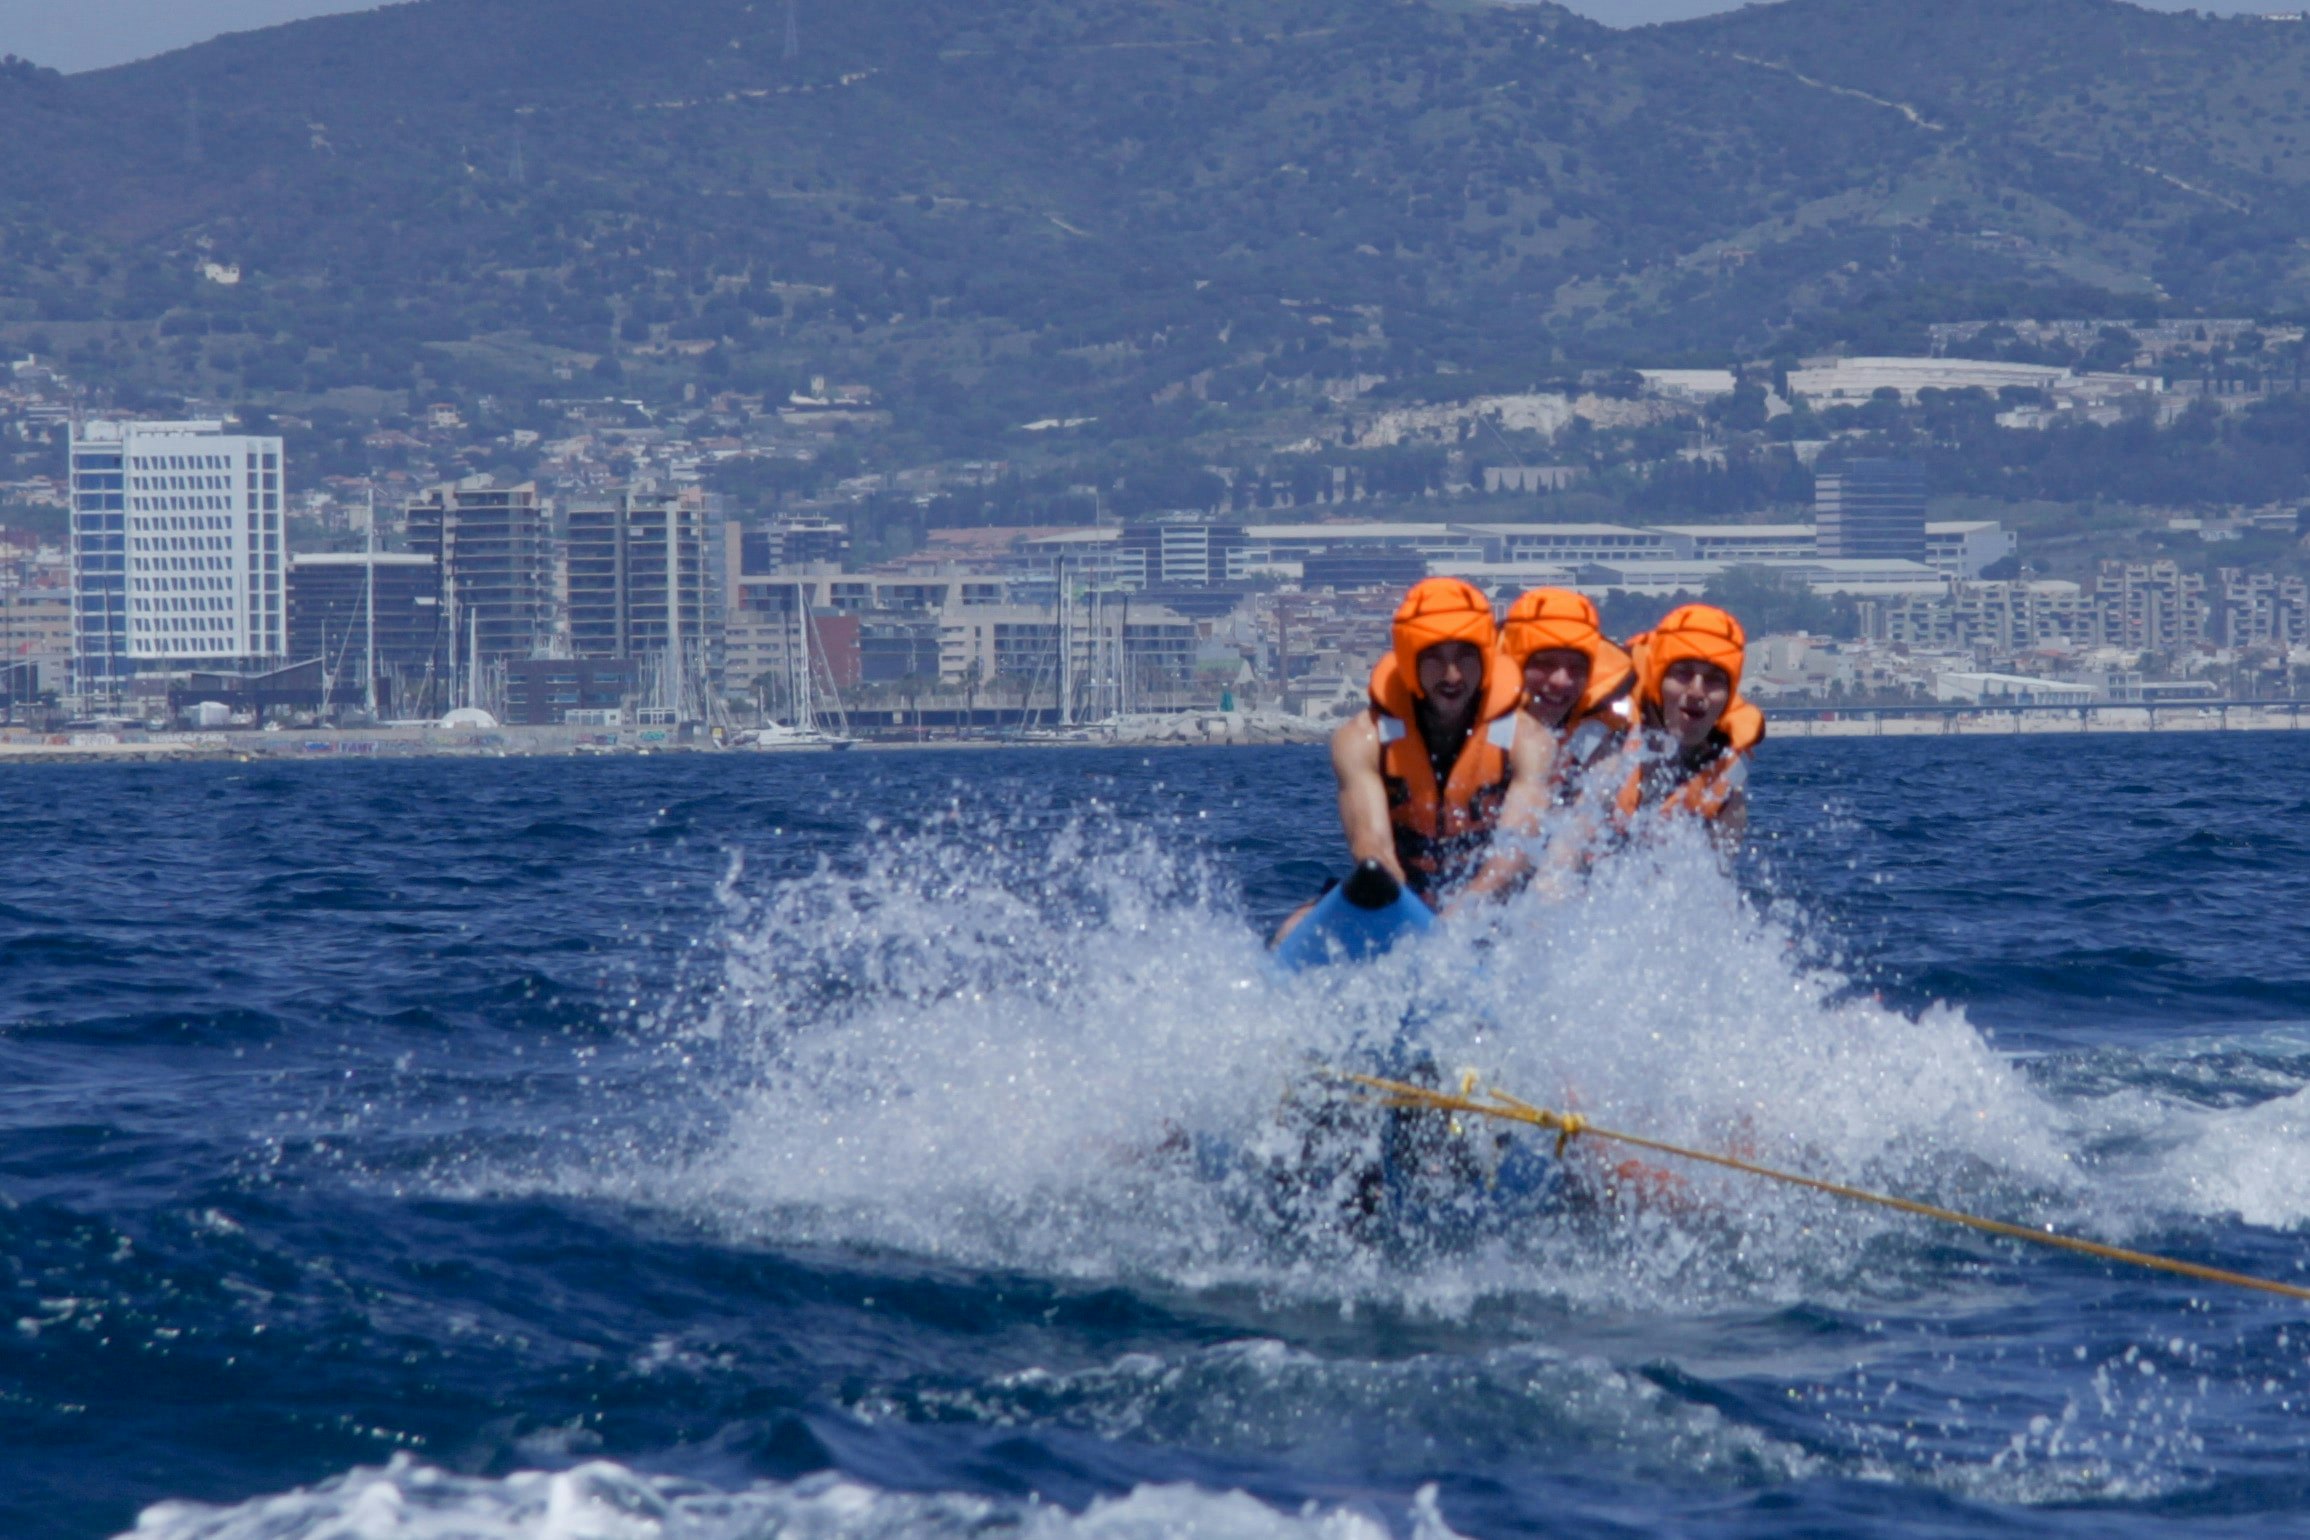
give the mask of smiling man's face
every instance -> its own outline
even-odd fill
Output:
[[[1730,701],[1732,687],[1730,674],[1721,666],[1698,659],[1683,659],[1669,666],[1661,680],[1661,703],[1664,726],[1682,747],[1689,750],[1698,746],[1715,727]]]

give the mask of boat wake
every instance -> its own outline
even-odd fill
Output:
[[[2120,1239],[2193,1215],[2298,1223],[2310,1193],[2214,1158],[2246,1141],[2298,1155],[2303,1129],[2290,1096],[2232,1110],[2183,1104],[2131,1083],[2077,1092],[2040,1065],[2002,1055],[1953,1007],[1905,1015],[1863,995],[1807,949],[1801,920],[1745,897],[1697,838],[1605,863],[1570,895],[1527,895],[1375,963],[1279,978],[1226,885],[1181,842],[1093,821],[969,830],[955,815],[880,840],[856,866],[762,887],[733,872],[710,970],[654,1027],[697,1101],[696,1137],[677,1155],[643,1149],[545,1173],[465,1172],[464,1182],[558,1189],[665,1208],[771,1243],[864,1247],[1056,1277],[1153,1280],[1189,1289],[1241,1284],[1275,1296],[1400,1302],[1451,1314],[1503,1292],[1667,1311],[1726,1301],[1903,1298],[1940,1286],[1915,1269],[1920,1251],[1952,1241],[1909,1222],[1725,1173],[1623,1170],[1625,1152],[1589,1140],[1570,1151],[1582,1203],[1482,1231],[1378,1247],[1349,1187],[1294,1176],[1323,1070],[1425,1064],[1451,1082],[1466,1074],[1605,1125],[1944,1204]]]
[[[1486,1205],[1490,1130],[1466,1130],[1451,1224],[1376,1227],[1353,1176],[1373,1137],[1366,1110],[1328,1111],[1327,1066],[1462,1073],[1605,1125],[1965,1209],[2268,1272],[2310,1209],[2302,1173],[2310,1037],[2295,1031],[2024,1056],[2001,1052],[1955,1007],[1903,1013],[1872,997],[1814,946],[1803,914],[1739,888],[1699,840],[1625,854],[1565,893],[1525,895],[1367,964],[1279,975],[1231,884],[1197,853],[1191,823],[1150,832],[1094,817],[975,821],[952,811],[805,876],[765,882],[734,866],[686,987],[565,1087],[566,1103],[528,1107],[585,1135],[446,1154],[418,1186],[449,1199],[543,1195],[794,1260],[810,1310],[840,1314],[876,1350],[801,1397],[836,1474],[776,1482],[757,1466],[716,1487],[566,1451],[523,1458],[568,1469],[469,1477],[405,1459],[232,1508],[166,1503],[145,1512],[139,1535],[194,1540],[297,1534],[528,1536],[1020,1534],[1447,1537],[1445,1514],[1514,1486],[1496,1529],[1560,1512],[1608,1528],[1613,1492],[1644,1490],[1706,1529],[1728,1489],[1804,1492],[1865,1531],[1837,1493],[1903,1482],[1957,1504],[2252,1503],[2296,1455],[2310,1361],[2268,1312],[1728,1173],[1626,1168],[1623,1150],[1582,1138],[1566,1154],[1570,1199],[1535,1210]],[[649,1400],[665,1376],[752,1376],[706,1333],[611,1377]],[[2220,1423],[2244,1456],[2212,1459],[2200,1429]]]
[[[384,1467],[363,1467],[316,1486],[225,1507],[183,1502],[157,1504],[141,1514],[135,1540],[274,1540],[286,1536],[360,1536],[367,1540],[662,1540],[758,1540],[762,1536],[797,1535],[832,1540],[934,1540],[1000,1533],[1026,1540],[1145,1540],[1188,1534],[1220,1540],[1387,1540],[1391,1533],[1408,1533],[1412,1540],[1453,1540],[1428,1490],[1415,1498],[1401,1529],[1375,1512],[1344,1507],[1284,1513],[1242,1493],[1210,1493],[1186,1485],[1145,1485],[1076,1513],[1051,1504],[956,1493],[912,1494],[833,1475],[757,1484],[732,1492],[671,1478],[646,1475],[606,1460],[494,1479],[459,1475],[398,1457]]]

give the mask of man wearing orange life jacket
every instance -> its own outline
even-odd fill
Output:
[[[1592,763],[1619,748],[1636,722],[1632,699],[1636,672],[1629,656],[1602,635],[1596,606],[1585,596],[1567,589],[1543,588],[1521,594],[1510,610],[1502,632],[1502,652],[1522,672],[1526,713],[1555,736],[1557,747],[1555,775],[1557,801],[1569,801],[1577,794],[1579,777]]]
[[[1721,841],[1736,842],[1746,827],[1746,757],[1765,736],[1764,714],[1737,694],[1745,661],[1745,633],[1736,618],[1713,606],[1694,604],[1675,609],[1651,631],[1630,643],[1637,674],[1635,701],[1641,724],[1630,740],[1638,759],[1619,795],[1620,812],[1631,819],[1647,808],[1700,816]]]
[[[1509,879],[1516,862],[1486,859],[1495,829],[1534,833],[1545,802],[1555,747],[1550,735],[1522,726],[1522,680],[1498,653],[1496,627],[1488,598],[1457,578],[1431,578],[1414,585],[1394,615],[1391,650],[1372,672],[1369,706],[1334,732],[1332,750],[1342,824],[1354,860],[1376,860],[1403,884],[1434,904],[1441,891],[1462,886],[1470,894],[1488,893]]]

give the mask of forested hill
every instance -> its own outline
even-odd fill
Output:
[[[350,385],[518,388],[584,369],[648,392],[721,381],[779,388],[814,370],[864,379],[967,439],[1045,412],[1101,411],[1121,422],[1175,385],[1208,402],[1347,373],[1518,385],[1583,366],[1909,344],[1924,321],[2031,311],[2298,313],[2310,307],[2309,25],[2147,13],[2110,0],[1792,0],[1701,22],[1615,33],[1555,8],[1393,0],[796,0],[728,0],[425,0],[226,38],[138,65],[71,78],[18,66],[0,73],[0,340],[45,336],[87,375],[149,386],[294,394]],[[237,287],[202,280],[203,260],[239,265]]]

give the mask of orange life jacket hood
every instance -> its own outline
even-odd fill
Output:
[[[1523,593],[1511,608],[1502,631],[1502,652],[1518,672],[1534,652],[1556,649],[1579,651],[1590,660],[1589,674],[1582,695],[1562,725],[1568,729],[1625,693],[1631,687],[1634,664],[1631,656],[1602,635],[1597,607],[1583,594],[1560,588],[1540,588]]]
[[[1681,809],[1708,819],[1718,817],[1745,783],[1747,754],[1765,737],[1765,714],[1738,694],[1745,661],[1745,632],[1735,617],[1713,606],[1695,604],[1674,609],[1653,631],[1632,639],[1630,646],[1637,674],[1638,728],[1630,744],[1641,753],[1644,714],[1662,708],[1661,684],[1669,668],[1678,661],[1697,658],[1727,670],[1734,690],[1711,735],[1723,739],[1722,749],[1691,773],[1668,771],[1671,776],[1682,776],[1665,787],[1641,765],[1630,773],[1618,800],[1623,814],[1633,814],[1657,796],[1664,808]]]
[[[1763,714],[1739,695],[1745,662],[1745,632],[1736,618],[1715,606],[1695,604],[1676,608],[1651,631],[1631,640],[1630,648],[1637,677],[1637,703],[1640,712],[1660,710],[1662,703],[1661,684],[1669,668],[1677,662],[1695,658],[1723,668],[1730,678],[1732,694],[1717,727],[1738,751],[1753,746],[1763,735]]]
[[[1415,697],[1425,695],[1417,676],[1419,654],[1428,648],[1447,642],[1465,642],[1477,647],[1484,656],[1487,690],[1494,680],[1497,627],[1489,599],[1474,586],[1456,578],[1428,578],[1412,586],[1397,609],[1391,627],[1392,657],[1407,693]]]

